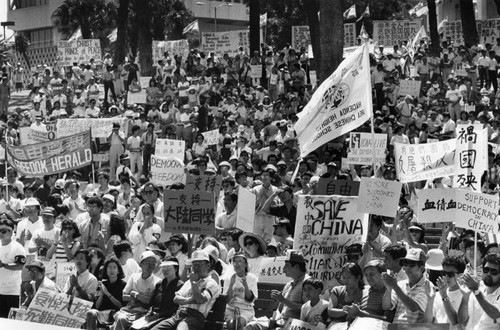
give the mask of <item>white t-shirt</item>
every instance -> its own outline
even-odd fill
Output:
[[[444,303],[442,300],[440,295],[438,294],[434,300],[434,307],[433,305],[434,316],[436,319],[436,323],[450,323],[444,307]],[[462,297],[462,293],[460,289],[452,291],[447,290],[447,296],[449,297],[449,301],[454,310],[458,312]],[[454,330],[458,329],[456,325],[450,325],[450,330]]]
[[[39,230],[43,229],[43,225],[42,218],[39,216],[37,221],[33,222],[31,222],[28,218],[24,218],[18,223],[16,233],[16,239],[20,239],[23,232],[24,231],[25,231],[25,235],[29,235],[30,232],[32,236],[37,230]],[[24,246],[27,253],[28,253],[28,248],[30,244],[30,240],[25,240],[25,242]]]
[[[21,276],[22,270],[8,270],[2,266],[0,269],[0,295],[20,295],[20,290],[22,281]],[[9,244],[4,246],[0,244],[0,261],[4,264],[11,264],[15,263],[15,257],[20,256],[25,258],[26,256],[24,248],[21,244],[14,240],[12,240]]]
[[[321,299],[316,305],[311,307],[310,301],[308,301],[302,305],[301,309],[300,320],[307,322],[313,325],[318,325],[322,320],[321,314],[328,308],[328,301]]]
[[[128,281],[132,274],[133,274],[137,273],[141,271],[141,269],[139,265],[133,258],[129,258],[126,262],[126,264],[121,266],[124,272],[124,281],[128,282]]]

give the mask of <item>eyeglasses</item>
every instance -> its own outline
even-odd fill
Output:
[[[449,272],[443,271],[440,273],[444,276],[446,276],[450,278],[454,278],[457,273],[455,272]]]
[[[408,231],[411,233],[420,233],[421,231],[417,229],[412,229]]]
[[[5,234],[9,232],[13,232],[12,231],[11,229],[2,228],[1,230],[0,228],[0,233]]]
[[[254,245],[254,242],[252,241],[246,241],[245,243],[244,241],[244,246],[250,246]]]
[[[417,264],[417,262],[413,261],[407,261],[405,260],[401,262],[402,266],[405,267],[415,267]]]
[[[487,273],[489,273],[494,276],[495,276],[499,274],[499,270],[488,267],[483,267],[483,273],[489,274]]]
[[[62,230],[73,230],[73,227],[62,227]]]
[[[156,191],[152,190],[144,190],[144,194],[150,195],[154,193]]]

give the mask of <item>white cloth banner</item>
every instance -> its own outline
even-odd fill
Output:
[[[216,32],[206,32],[202,33],[201,42],[203,50],[207,55],[211,52],[213,52],[218,56],[222,56],[226,53],[231,56],[237,54],[240,46],[244,47],[244,50],[248,50],[250,46],[249,37],[249,30],[234,30],[236,31]]]
[[[151,155],[151,179],[154,184],[165,186],[170,185],[176,183],[186,183],[186,176],[184,163],[181,159],[173,157],[159,157],[155,155]]]
[[[347,156],[347,164],[371,165],[374,163],[378,164],[380,163],[384,164],[385,162],[387,146],[387,134],[356,133],[351,132],[349,144],[350,146]]]
[[[325,80],[316,91],[308,103],[298,115],[299,119],[295,125],[295,129],[300,145],[301,157],[304,157],[324,144],[341,135],[351,131],[366,122],[372,115],[372,95],[368,45],[364,44],[346,58],[339,66],[332,75]]]
[[[86,119],[58,119],[56,124],[57,132],[57,137],[60,138],[73,135],[81,132],[86,131],[91,127],[92,138],[107,138],[111,132],[113,123],[120,123],[120,131],[127,135],[128,127],[128,118],[108,118],[90,119]]]
[[[404,41],[408,41],[413,39],[420,29],[422,22],[419,18],[415,20],[395,20],[373,21],[373,41],[380,46],[384,46],[388,49],[393,47],[394,45],[399,44]]]
[[[174,157],[179,159],[183,161],[185,160],[185,141],[181,140],[165,139],[160,139],[156,139],[155,151],[155,155],[161,157]]]
[[[219,130],[217,129],[201,133],[204,137],[204,143],[208,145],[208,146],[213,145],[217,145],[219,141]]]
[[[396,167],[396,172],[398,177],[401,182],[411,182],[432,179],[455,174],[455,155],[456,143],[454,139],[438,142],[414,145],[395,143],[394,147]]]

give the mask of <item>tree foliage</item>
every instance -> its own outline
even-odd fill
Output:
[[[31,66],[30,59],[28,53],[28,52],[30,45],[30,41],[26,33],[22,32],[17,32],[15,36],[15,48],[18,53],[22,55],[25,60],[27,64],[27,67],[30,68]]]

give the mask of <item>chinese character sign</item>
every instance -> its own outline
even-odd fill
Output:
[[[153,63],[156,65],[158,61],[164,59],[164,53],[168,52],[170,57],[179,56],[185,59],[189,56],[189,45],[187,40],[182,39],[180,40],[168,41],[164,41],[152,40],[152,49]]]
[[[481,178],[484,172],[487,168],[487,130],[483,128],[483,124],[459,124],[456,129],[457,133],[456,144],[455,174],[453,178],[453,187],[469,189],[473,191],[481,191]]]
[[[155,152],[155,156],[166,157],[174,157],[180,159],[184,162],[185,156],[185,141],[181,140],[165,139],[156,139]]]
[[[296,50],[300,50],[301,47],[306,47],[306,51],[311,43],[309,26],[292,26],[292,38],[291,47]],[[357,45],[356,24],[354,23],[344,23],[344,47],[351,47]]]
[[[498,208],[499,196],[479,193],[458,189],[424,189],[417,193],[418,199],[418,206],[417,215],[420,222],[425,223],[444,222],[455,221],[457,227],[460,227],[490,234],[495,234],[499,232],[498,221]]]
[[[220,193],[222,177],[219,175],[214,176],[204,175],[188,175],[187,177],[185,189],[189,190],[213,192],[215,196],[215,200],[216,202],[219,198]]]
[[[358,196],[360,183],[359,181],[347,180],[338,180],[331,178],[320,178],[317,187],[316,194],[321,195],[329,195],[352,196]]]
[[[416,98],[419,97],[421,88],[421,81],[417,80],[411,80],[408,79],[404,80],[400,80],[400,86],[398,95],[403,96],[410,95]]]
[[[215,218],[214,195],[212,192],[188,190],[165,190],[164,195],[165,231],[175,233],[188,233],[204,235],[215,235]]]
[[[37,292],[33,300],[25,313],[24,321],[53,325],[72,328],[80,328],[85,321],[87,312],[92,308],[93,302],[88,301],[78,298],[73,298],[72,296],[48,290],[49,289],[40,288]]]
[[[218,129],[217,129],[201,133],[204,137],[204,143],[208,145],[209,146],[213,145],[217,145],[219,141],[220,134]]]
[[[401,182],[379,179],[363,178],[361,180],[359,197],[358,202],[358,211],[378,215],[393,217],[395,216],[398,206],[401,193],[402,184]]]
[[[344,248],[355,243],[361,243],[366,240],[368,219],[368,215],[357,211],[357,197],[335,196],[300,195],[298,199],[296,224],[295,229],[294,249],[300,250],[308,261],[307,266],[310,274],[324,282],[327,290],[339,283],[340,273],[341,268],[347,261]]]
[[[413,145],[395,143],[394,147],[396,171],[398,177],[401,182],[410,182],[431,179],[446,176],[453,175],[455,171],[455,156],[456,144],[455,140],[446,140],[441,142]]]
[[[347,164],[371,165],[374,163],[385,163],[387,144],[387,134],[356,133],[350,133],[350,146],[347,157]]]
[[[373,21],[373,41],[377,43],[382,46],[389,48],[404,41],[411,40],[418,32],[422,24],[421,20],[394,20],[392,21]]]
[[[274,258],[267,257],[262,259],[261,264],[261,269],[259,275],[259,283],[267,283],[286,284],[290,279],[285,275],[283,270],[285,264],[284,257],[280,257]]]
[[[349,47],[356,46],[357,44],[356,28],[356,24],[354,23],[345,23],[344,26],[344,47]]]
[[[496,38],[500,36],[499,32],[500,26],[500,19],[488,19],[490,20],[476,21],[476,25],[479,39],[479,44],[496,44]],[[451,42],[457,45],[464,45],[463,37],[462,24],[461,20],[456,21],[450,21],[445,23],[444,28],[444,38],[450,38]]]

